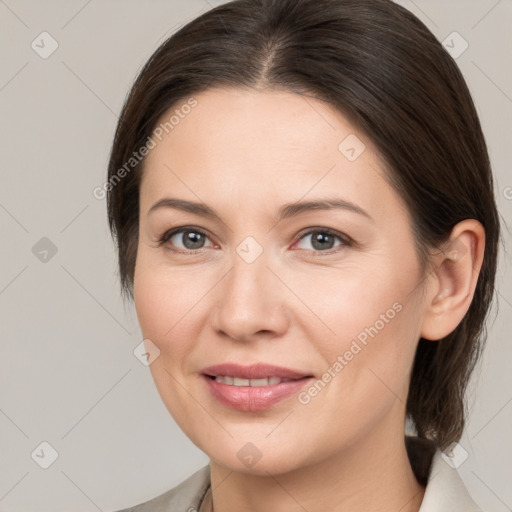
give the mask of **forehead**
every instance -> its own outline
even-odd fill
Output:
[[[179,102],[161,116],[155,128],[159,130],[156,145],[145,158],[141,203],[148,198],[155,200],[167,190],[189,196],[206,192],[214,199],[237,196],[241,200],[253,198],[282,201],[297,200],[305,194],[338,192],[346,197],[357,198],[373,204],[372,208],[377,215],[380,204],[398,199],[386,182],[384,167],[379,155],[370,140],[360,132],[333,106],[314,98],[286,91],[259,91],[232,89],[211,89],[193,97],[194,103],[186,99]]]
[[[200,157],[205,151],[211,156],[216,156],[220,151],[225,158],[247,156],[255,157],[265,149],[272,150],[272,154],[265,155],[267,162],[285,152],[288,159],[294,155],[302,159],[306,153],[316,158],[323,155],[327,158],[338,151],[339,141],[346,136],[357,132],[344,117],[330,105],[308,96],[280,90],[262,91],[214,88],[193,97],[196,103],[192,108],[187,107],[188,100],[182,100],[162,115],[157,123],[157,128],[164,129],[164,137],[172,133],[172,137],[166,137],[167,148],[191,150]],[[160,154],[157,147],[149,156],[148,161]]]

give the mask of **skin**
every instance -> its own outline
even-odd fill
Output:
[[[289,92],[211,89],[196,96],[198,105],[157,143],[146,158],[140,192],[140,227],[134,283],[135,306],[143,335],[161,350],[150,369],[164,404],[188,437],[209,456],[215,512],[250,511],[418,511],[425,491],[412,474],[404,443],[405,406],[413,357],[420,335],[435,340],[453,331],[470,305],[483,255],[484,233],[478,221],[464,220],[452,232],[450,250],[433,256],[434,270],[423,276],[416,251],[408,211],[398,193],[387,183],[385,166],[369,139],[352,126],[344,116],[326,103]],[[264,411],[236,411],[221,404],[210,394],[200,373],[204,367],[224,362],[247,364],[266,362],[302,371],[319,379],[350,347],[353,340],[397,303],[402,307],[307,405],[293,396]],[[355,203],[369,216],[345,209],[313,210],[277,221],[278,209],[286,203],[337,197]],[[207,204],[221,219],[217,220],[172,208],[149,209],[165,196]],[[205,232],[203,247],[195,251],[185,247],[180,233],[158,247],[159,238],[170,229],[184,226]],[[335,237],[325,251],[317,248],[306,228],[330,228],[354,240],[350,245]],[[356,135],[366,147],[356,161],[350,161],[337,147],[349,135]],[[250,264],[235,249],[250,235],[264,251]],[[236,455],[250,441],[262,458],[249,468]]]

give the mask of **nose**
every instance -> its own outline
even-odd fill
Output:
[[[264,251],[256,260],[249,263],[237,254],[234,255],[232,268],[217,286],[216,304],[211,320],[214,328],[217,333],[236,341],[246,342],[263,337],[269,339],[276,338],[283,335],[289,327],[289,311],[287,307],[286,288],[276,275],[276,271],[270,268]]]

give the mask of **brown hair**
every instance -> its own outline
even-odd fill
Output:
[[[493,297],[499,235],[499,222],[493,191],[493,182],[486,145],[472,99],[457,65],[424,24],[408,11],[389,0],[236,0],[215,8],[188,23],[159,47],[142,69],[125,102],[117,128],[109,162],[108,212],[110,228],[118,247],[121,288],[124,295],[133,298],[133,280],[138,243],[139,189],[143,160],[119,180],[119,170],[146,141],[162,114],[179,102],[212,87],[229,87],[259,89],[271,88],[311,95],[333,105],[373,141],[388,167],[390,181],[407,204],[412,220],[420,261],[425,265],[430,248],[440,246],[458,221],[470,218],[481,221],[486,233],[485,254],[474,297],[468,312],[455,330],[443,340],[436,342],[420,339],[413,367],[406,412],[414,422],[419,436],[433,440],[442,449],[461,437],[465,416],[464,395],[470,375],[480,354],[485,331],[484,323]]]

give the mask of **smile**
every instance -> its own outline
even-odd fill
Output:
[[[269,386],[275,385],[279,384],[283,382],[289,382],[293,379],[287,379],[274,376],[267,378],[249,379],[245,378],[241,378],[229,376],[215,376],[214,380],[221,383],[234,386],[248,386],[252,387]]]

